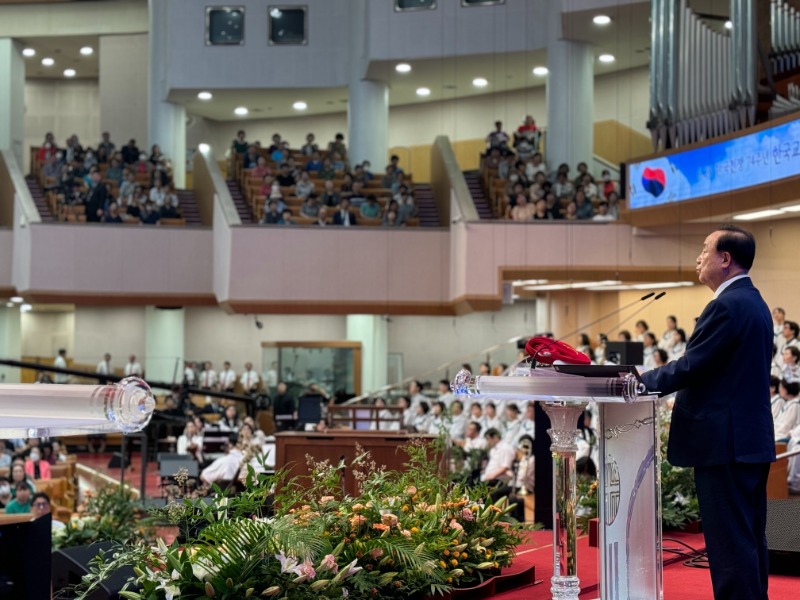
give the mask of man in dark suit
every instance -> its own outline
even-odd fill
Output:
[[[350,211],[350,201],[344,197],[340,202],[339,209],[333,214],[333,225],[348,226],[353,226],[357,225],[356,217],[354,213]]]
[[[766,600],[768,582],[766,529],[766,485],[770,464],[775,458],[773,424],[771,415],[769,383],[773,333],[770,311],[748,275],[755,255],[755,240],[749,232],[735,226],[724,226],[708,235],[696,263],[699,280],[714,292],[714,297],[701,314],[682,358],[642,375],[647,388],[665,394],[678,392],[672,415],[667,459],[675,466],[693,467],[714,592],[715,600]]]
[[[108,191],[105,185],[101,180],[101,173],[95,168],[90,176],[92,184],[88,192],[85,204],[85,212],[87,222],[101,222],[105,211],[105,206],[108,199]]]

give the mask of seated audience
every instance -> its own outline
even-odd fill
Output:
[[[305,166],[306,170],[310,173],[319,173],[323,166],[323,162],[319,153],[315,151],[311,156],[310,160],[308,160]]]
[[[290,226],[295,224],[293,214],[290,209],[287,208],[282,211],[281,215],[281,219],[278,224],[283,225]]]
[[[366,201],[361,204],[359,211],[361,216],[365,218],[374,219],[381,217],[382,208],[374,194],[370,194],[366,197]]]
[[[499,486],[507,484],[513,475],[513,465],[515,458],[515,449],[502,439],[501,434],[496,428],[489,428],[484,435],[489,453],[489,459],[480,476],[480,481],[484,482],[492,486]]]
[[[787,442],[790,440],[791,432],[800,425],[800,401],[797,399],[800,394],[800,383],[781,380],[779,387],[779,392],[784,401],[784,405],[778,413],[774,420],[775,436],[776,442]]]
[[[574,200],[576,207],[576,217],[580,220],[591,220],[594,213],[591,201],[587,197],[584,191],[580,188],[575,192]]]
[[[316,221],[315,221],[314,225],[319,226],[328,226],[328,207],[322,204],[319,209]]]
[[[306,137],[306,142],[301,148],[301,153],[305,156],[310,157],[319,152],[319,148],[315,141],[315,135],[312,133],[308,133]]]
[[[31,499],[31,512],[34,518],[37,519],[51,513],[52,509],[50,498],[45,492],[36,492]],[[51,518],[51,530],[54,531],[66,528],[65,524],[55,518]]]
[[[338,153],[339,159],[343,162],[347,160],[347,150],[346,146],[344,142],[344,135],[341,133],[337,133],[334,140],[329,143],[328,148],[328,155],[331,156]]]
[[[504,132],[502,126],[502,121],[495,121],[495,129],[488,134],[486,138],[487,148],[490,150],[496,149],[503,153],[507,153],[509,150],[509,143],[510,139],[507,133]]]
[[[267,160],[265,156],[260,155],[257,160],[256,166],[251,170],[250,175],[252,177],[257,177],[262,179],[271,174],[271,170],[267,164]]]
[[[340,197],[339,193],[335,191],[333,180],[325,180],[323,191],[321,198],[321,203],[326,206],[333,207],[338,206],[340,202]]]
[[[296,180],[294,176],[291,172],[291,166],[285,162],[280,165],[280,170],[276,178],[277,183],[282,187],[291,187],[296,184]]]
[[[336,172],[333,166],[331,159],[326,157],[323,161],[322,166],[318,172],[318,178],[325,180],[332,180],[336,178]]]
[[[225,411],[218,422],[218,425],[221,431],[233,432],[238,431],[242,424],[235,406],[231,405],[226,407]]]
[[[609,206],[607,201],[601,201],[597,207],[597,212],[592,218],[593,221],[615,221],[614,217],[609,213]]]
[[[302,216],[312,218],[318,217],[320,209],[320,205],[315,195],[312,193],[305,201],[301,207],[300,211]]]
[[[339,208],[333,215],[333,224],[343,226],[353,226],[357,225],[356,215],[350,210],[350,202],[348,198],[343,198],[340,203]]]
[[[302,172],[299,180],[295,185],[295,195],[300,198],[305,199],[316,192],[315,184],[310,179],[309,172]]]
[[[101,141],[97,146],[98,154],[102,150],[107,158],[107,159],[111,159],[114,155],[116,151],[116,147],[114,143],[110,140],[110,133],[106,131],[102,133],[102,137]]]
[[[104,223],[123,223],[123,220],[120,214],[118,203],[114,202],[110,202],[107,210],[104,215],[103,220]]]
[[[158,225],[160,222],[160,212],[154,202],[148,199],[145,203],[143,209],[140,214],[140,219],[143,224],[152,225]]]
[[[5,509],[8,504],[13,500],[12,489],[9,480],[5,476],[0,476],[0,509]]]
[[[260,224],[279,224],[281,219],[281,215],[278,209],[278,202],[275,200],[269,200],[263,217]]]
[[[244,455],[241,449],[237,447],[238,437],[236,434],[231,434],[225,446],[225,454],[215,460],[200,473],[200,480],[207,485],[212,485],[216,483],[229,482],[235,480],[238,476],[244,459]]]
[[[26,482],[21,482],[16,484],[13,488],[15,492],[14,498],[6,505],[5,510],[6,514],[12,514],[31,513],[31,499],[34,492],[32,490]]]

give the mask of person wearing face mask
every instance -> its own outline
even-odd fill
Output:
[[[0,508],[5,509],[8,504],[12,501],[13,497],[11,492],[11,488],[9,480],[4,477],[0,479]]]
[[[34,447],[30,451],[24,467],[25,473],[34,480],[41,479],[49,480],[51,476],[50,466],[48,462],[41,460],[41,452],[38,447]]]

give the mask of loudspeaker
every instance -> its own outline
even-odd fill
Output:
[[[99,554],[112,550],[114,544],[110,542],[101,542],[90,545],[63,549],[52,553],[52,584],[54,592],[80,583],[83,576],[89,573],[89,563]],[[100,588],[87,597],[87,600],[120,600],[119,593],[130,578],[135,576],[131,567],[125,567],[115,572],[101,584]],[[138,587],[131,585],[128,589],[136,591]]]
[[[644,361],[643,358],[643,342],[609,342],[607,343],[605,355],[608,362],[619,365],[642,365]]]
[[[767,506],[767,522],[766,533],[769,555],[769,572],[776,574],[800,575],[800,529],[797,525],[800,521],[800,501],[791,500],[769,499]]]

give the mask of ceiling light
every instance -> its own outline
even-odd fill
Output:
[[[797,205],[792,205],[784,207],[781,210],[784,212],[800,212],[800,204],[795,204]]]
[[[292,104],[294,109],[299,111],[306,110],[308,107],[307,103],[303,101],[297,101]]]
[[[611,19],[609,16],[605,15],[596,15],[593,19],[593,23],[597,25],[603,26],[607,25],[611,23]]]
[[[282,12],[281,10],[277,8],[273,8],[270,12],[270,16],[275,19],[280,19],[282,16]]]
[[[7,302],[6,305],[7,308],[12,308],[16,305],[12,302]]]
[[[238,107],[234,109],[234,113],[239,116],[246,116],[249,112],[249,110],[245,107]]]
[[[22,304],[20,307],[20,312],[27,313],[25,312],[29,312],[32,310],[32,306],[33,305],[25,303],[27,304]]]
[[[533,68],[532,73],[537,76],[542,77],[542,76],[546,76],[549,72],[548,68],[544,66],[537,66]]]
[[[210,150],[210,146],[208,144],[204,143],[200,143],[198,146],[198,150],[202,153],[206,153]]]
[[[730,30],[733,28],[733,24],[731,20],[727,20],[724,25],[725,29]]]
[[[768,209],[764,210],[756,211],[753,212],[740,214],[733,217],[734,220],[742,220],[747,221],[754,220],[771,217],[779,215],[783,213],[783,211],[779,209]]]
[[[49,57],[46,57],[42,59],[41,64],[46,67],[49,67],[54,65],[55,63],[54,59]]]
[[[409,73],[412,69],[410,64],[406,63],[400,63],[396,65],[395,70],[399,73]]]
[[[24,301],[23,297],[19,296],[13,296],[9,299],[12,303],[16,303],[18,304],[23,302]]]
[[[212,93],[207,91],[202,91],[197,94],[198,99],[205,101],[211,100],[213,97]]]
[[[421,87],[416,90],[416,94],[423,97],[428,96],[431,94],[431,90],[429,88],[425,87]]]
[[[599,61],[603,63],[612,63],[615,61],[615,57],[613,55],[609,54],[601,54],[598,58]]]
[[[85,46],[80,49],[80,54],[85,56],[89,56],[92,55],[94,51],[92,47],[88,46]]]
[[[523,289],[530,291],[552,291],[572,289],[598,288],[607,286],[620,285],[622,281],[614,280],[604,280],[602,281],[574,282],[570,283],[527,286]]]
[[[28,57],[32,57],[36,55],[36,53],[35,49],[31,48],[24,48],[22,52],[23,56]]]
[[[65,69],[63,73],[65,77],[72,78],[70,77],[75,77],[76,73],[75,69],[74,69],[68,68],[70,69]]]
[[[486,87],[488,84],[488,80],[484,78],[480,77],[473,79],[473,83],[472,81],[473,86],[483,88],[481,87]]]
[[[539,285],[544,284],[549,282],[545,279],[531,279],[529,280],[517,280],[513,282],[513,286],[518,287],[518,286],[533,285]]]

